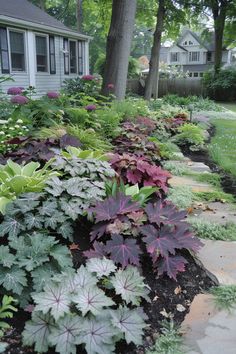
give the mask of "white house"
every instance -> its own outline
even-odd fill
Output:
[[[86,36],[68,28],[63,24],[26,0],[0,0],[0,76],[5,75],[11,75],[15,82],[3,82],[0,88],[6,90],[11,86],[27,87],[32,86],[36,88],[38,94],[42,94],[48,91],[55,91],[60,89],[64,80],[68,78],[72,78],[89,73],[89,43],[90,37]]]
[[[189,72],[189,76],[195,78],[202,77],[204,72],[212,68],[214,64],[215,49],[214,48],[214,32],[209,41],[204,41],[195,33],[189,30],[185,30],[179,39],[167,50],[162,46],[162,61],[166,62],[169,65],[176,65],[180,66],[184,72]],[[229,65],[233,65],[235,58],[231,49],[224,48],[222,55],[222,62],[223,66]]]

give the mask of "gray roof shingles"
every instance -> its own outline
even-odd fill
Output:
[[[0,14],[8,17],[22,20],[40,25],[44,25],[64,31],[76,32],[67,27],[61,22],[49,15],[33,4],[26,0],[0,0]]]

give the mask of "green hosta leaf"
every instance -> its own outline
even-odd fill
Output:
[[[7,198],[3,196],[1,197],[0,198],[0,212],[4,215],[6,212],[7,205],[11,202],[11,199]]]
[[[61,195],[63,193],[64,189],[64,185],[62,181],[57,177],[54,177],[47,181],[47,186],[49,186],[45,188],[46,191],[56,197]]]
[[[40,167],[40,164],[36,162],[31,162],[29,163],[22,168],[22,175],[28,176],[32,176],[35,171]]]
[[[14,193],[19,194],[23,192],[25,187],[29,184],[30,180],[30,178],[26,176],[16,175],[10,179],[5,181],[5,185],[10,188],[11,191],[14,191]]]
[[[58,320],[49,337],[49,340],[51,344],[56,346],[56,352],[63,354],[76,354],[76,344],[75,346],[76,339],[80,334],[82,327],[82,318],[76,315],[77,316],[70,315],[66,315],[66,316]]]
[[[0,345],[0,353],[4,353],[7,348],[9,345],[9,343],[3,342],[1,342]],[[1,330],[0,333],[1,335]]]
[[[115,304],[110,298],[106,296],[104,292],[97,287],[93,286],[95,287],[87,287],[80,290],[78,292],[73,298],[73,302],[75,303],[77,308],[82,312],[83,316],[85,316],[89,311],[95,316],[102,312],[102,308],[111,306]]]
[[[35,269],[31,272],[31,275],[33,279],[33,289],[37,292],[38,292],[42,291],[44,287],[48,282],[58,271],[58,269],[52,265],[52,261],[51,263],[45,263],[41,266]]]
[[[43,292],[36,294],[32,295],[33,298],[36,303],[35,311],[41,311],[45,314],[49,312],[50,310],[51,315],[57,320],[64,315],[64,314],[69,312],[69,307],[71,300],[71,299],[68,293],[67,289],[64,288],[64,284],[58,285],[51,283],[50,285],[46,285]]]
[[[114,287],[117,294],[121,295],[122,299],[128,304],[130,303],[134,305],[139,305],[141,301],[141,297],[149,301],[148,295],[147,295],[149,291],[147,287],[143,282],[144,278],[139,273],[136,267],[129,266],[124,270],[119,269],[111,279],[111,282]]]
[[[34,228],[38,229],[43,228],[43,226],[44,218],[42,216],[35,214],[35,215],[32,213],[27,213],[24,219],[24,224],[25,224],[27,229],[30,230]]]
[[[137,345],[141,345],[142,341],[143,329],[147,326],[144,321],[141,315],[138,311],[137,309],[131,310],[129,308],[120,306],[116,311],[110,311],[112,318],[112,322],[113,326],[117,328],[122,332],[124,333],[125,339],[128,344],[132,342]]]
[[[50,255],[57,261],[61,268],[65,268],[72,267],[72,265],[73,267],[71,254],[69,250],[66,246],[58,245],[57,245],[53,247],[54,248],[50,251]]]
[[[4,221],[0,224],[0,235],[3,236],[8,234],[9,237],[12,238],[16,237],[20,232],[21,231],[25,230],[25,226],[20,222],[17,219],[9,217],[6,217]]]
[[[73,232],[74,232],[71,224],[68,220],[67,222],[64,222],[57,230],[58,233],[62,235],[65,239],[68,239],[72,241]]]
[[[115,272],[116,268],[117,268],[112,260],[110,260],[104,257],[103,259],[97,258],[93,258],[88,260],[86,264],[88,270],[93,273],[93,272],[96,273],[97,277],[100,278],[104,276],[108,276],[112,273]]]
[[[13,266],[11,269],[2,267],[0,267],[0,285],[4,285],[3,286],[6,290],[11,291],[19,295],[20,295],[23,289],[23,287],[27,285],[27,282],[26,275],[25,271],[21,269],[20,270],[18,266]]]
[[[16,264],[15,257],[13,254],[11,254],[8,246],[0,246],[0,263],[2,266],[10,268],[15,262]]]
[[[34,345],[35,351],[40,353],[44,353],[48,352],[49,345],[48,338],[51,331],[54,327],[54,323],[52,317],[48,314],[42,314],[44,313],[34,311],[32,314],[32,318],[30,321],[26,322],[25,328],[22,334],[23,340],[23,344],[27,346],[31,346]]]
[[[98,316],[95,318],[92,317],[83,321],[82,328],[82,332],[80,336],[76,340],[78,344],[85,344],[85,347],[87,354],[109,354],[113,353],[115,348],[114,345],[114,337],[117,333],[116,329],[112,326],[108,318],[104,316]]]
[[[78,198],[70,199],[68,200],[61,198],[59,202],[60,202],[60,206],[61,208],[65,213],[68,216],[74,220],[78,219],[78,215],[82,215],[83,213],[84,205],[82,208],[83,202]]]
[[[48,201],[43,202],[42,206],[39,210],[40,215],[47,216],[52,216],[55,212],[55,211],[57,208],[57,203],[56,199],[55,201],[46,200]]]

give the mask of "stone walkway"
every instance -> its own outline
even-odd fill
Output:
[[[199,294],[194,299],[190,307],[190,311],[186,316],[184,321],[181,326],[183,334],[185,350],[186,354],[236,354],[236,309],[230,313],[225,310],[218,310],[215,305],[213,296],[209,294]],[[217,283],[221,285],[229,285],[236,284],[236,242],[230,242],[206,240],[202,240],[204,245],[198,254],[198,261],[206,270],[208,274]],[[194,212],[194,216],[201,220],[219,223],[236,222],[236,209],[235,205],[218,202],[212,203],[200,203],[199,208],[195,205]],[[198,191],[204,191],[208,192],[215,189],[210,184],[197,182],[191,177],[183,177],[175,176],[169,181],[172,187],[185,185],[191,188],[193,192]],[[183,161],[192,171],[202,173],[210,172],[209,167],[201,163],[190,162],[188,159]],[[204,209],[204,204],[208,204]]]

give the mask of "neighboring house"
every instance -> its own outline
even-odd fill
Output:
[[[49,91],[60,89],[65,79],[72,78],[89,73],[89,37],[70,29],[57,20],[26,0],[0,0],[0,75],[11,75],[15,81],[14,83],[10,82],[3,83],[0,88],[4,90],[11,86],[15,86],[26,87],[31,86],[35,87],[39,95]]]
[[[179,39],[169,48],[168,52],[165,56],[166,63],[169,65],[176,65],[181,66],[182,70],[189,73],[189,76],[195,78],[202,77],[204,72],[212,68],[214,64],[215,49],[214,48],[214,33],[209,41],[204,41],[195,33],[189,30],[185,30]],[[227,48],[223,48],[222,58],[222,62],[223,66],[233,65],[235,58],[232,50],[228,50]],[[161,49],[166,53],[166,47]]]

